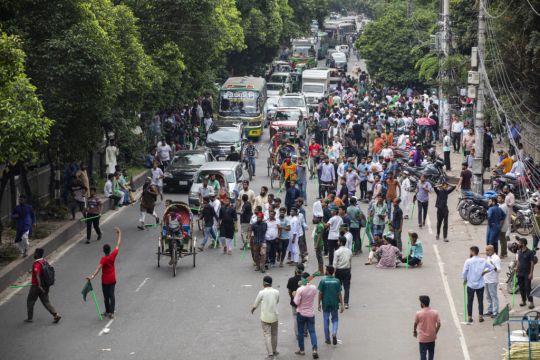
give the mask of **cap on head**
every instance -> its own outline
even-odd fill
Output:
[[[263,283],[264,285],[271,286],[272,284],[272,277],[267,275],[263,279]]]

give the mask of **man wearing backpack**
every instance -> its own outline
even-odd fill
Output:
[[[61,317],[49,301],[48,295],[50,286],[54,285],[55,278],[54,273],[54,269],[47,261],[43,259],[44,251],[42,248],[36,248],[34,254],[35,261],[32,267],[32,277],[30,290],[27,299],[27,319],[24,321],[28,323],[33,323],[33,314],[34,306],[38,298],[53,317],[53,322],[56,323],[60,322]]]

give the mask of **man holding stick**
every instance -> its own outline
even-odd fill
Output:
[[[95,231],[98,235],[97,240],[101,240],[102,236],[99,224],[101,211],[102,211],[102,204],[100,199],[96,195],[96,188],[91,186],[90,191],[90,196],[87,200],[86,204],[85,215],[83,221],[86,221],[87,231],[87,237],[86,244],[90,244],[92,225]]]
[[[102,315],[108,316],[112,319],[114,318],[115,306],[115,289],[116,281],[115,262],[121,242],[121,232],[119,228],[115,227],[117,242],[115,249],[111,252],[110,245],[106,244],[103,245],[103,251],[105,255],[101,258],[100,262],[93,274],[85,278],[92,281],[101,269],[102,275],[102,288],[105,305],[105,313]]]

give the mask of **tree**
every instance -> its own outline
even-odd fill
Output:
[[[405,85],[418,82],[419,78],[415,66],[419,59],[428,52],[428,41],[436,20],[436,13],[425,9],[420,9],[414,12],[413,17],[407,19],[405,7],[401,3],[395,6],[387,11],[385,15],[369,23],[357,41],[357,45],[363,58],[367,59],[367,65],[371,78],[390,85]]]
[[[25,72],[25,54],[22,48],[22,43],[18,37],[1,33],[0,38],[0,140],[0,163],[3,168],[0,184],[0,204],[2,199],[6,185],[13,178],[15,169],[25,174],[24,163],[36,158],[41,145],[46,144],[53,121],[45,117],[42,105],[36,94],[36,88],[31,83]],[[30,188],[26,182],[24,189],[28,197],[32,196]],[[0,221],[0,239],[1,241],[2,225]]]

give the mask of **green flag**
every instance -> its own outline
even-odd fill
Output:
[[[92,285],[90,281],[87,281],[81,292],[83,297],[84,301],[86,301],[86,297],[88,293],[89,293],[94,290],[93,289]]]
[[[508,303],[504,308],[493,321],[493,326],[500,325],[508,321],[509,319],[509,308]]]

